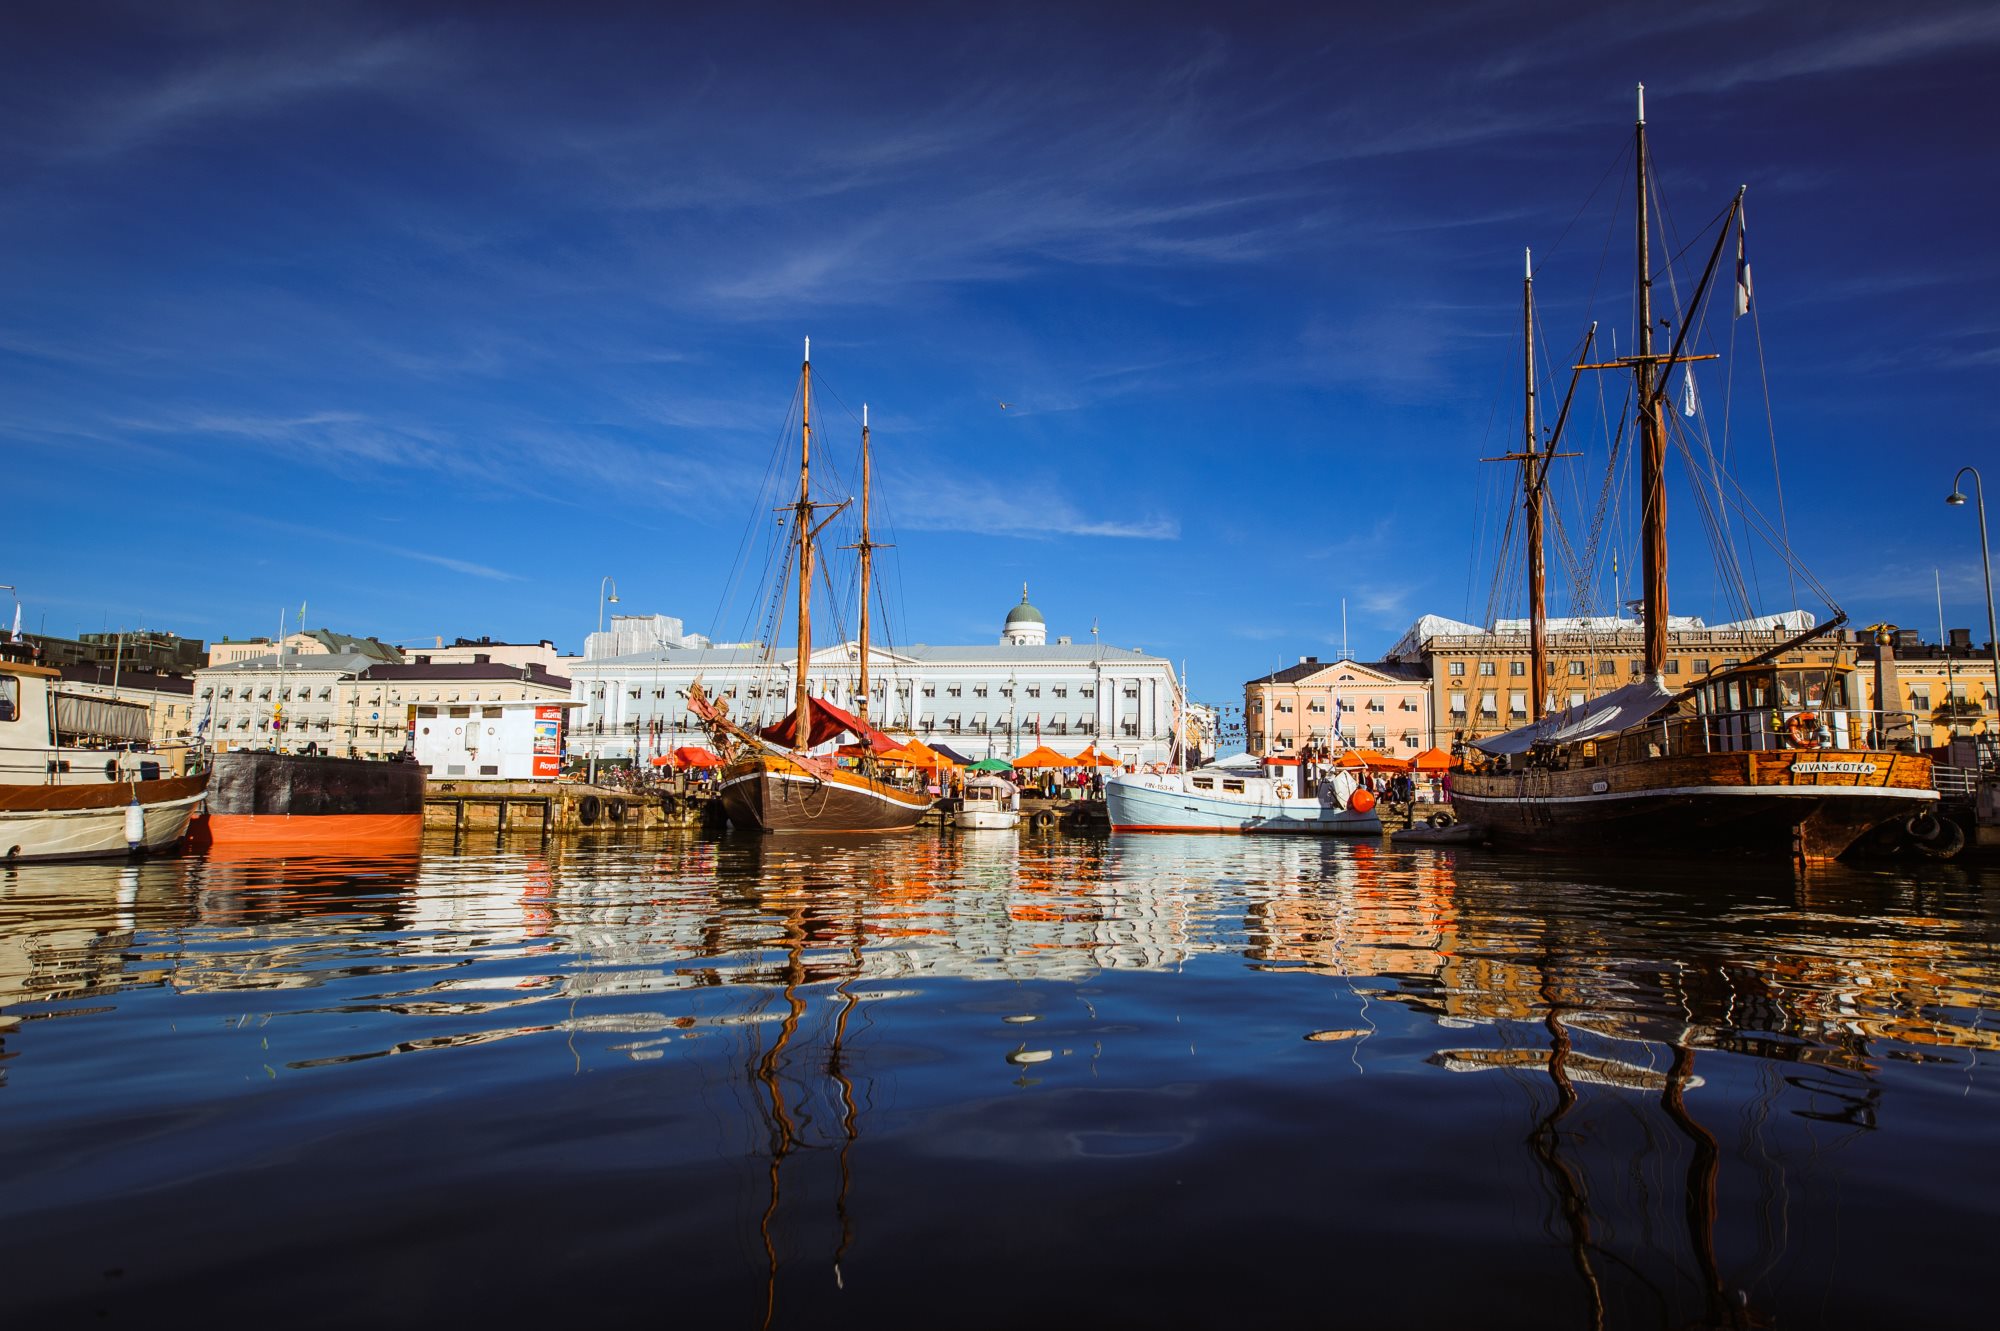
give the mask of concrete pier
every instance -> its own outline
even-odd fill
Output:
[[[586,832],[698,828],[721,817],[720,808],[708,797],[567,783],[508,781],[432,781],[427,785],[424,800],[425,828],[460,832],[479,831],[502,835],[534,835],[544,840]]]

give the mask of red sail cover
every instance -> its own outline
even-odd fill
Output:
[[[808,697],[810,720],[805,744],[796,743],[795,732],[796,710],[781,721],[759,732],[768,741],[797,749],[811,749],[843,733],[850,733],[863,740],[879,753],[899,747],[895,741],[845,711],[822,699]]]

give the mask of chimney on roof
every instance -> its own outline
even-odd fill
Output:
[[[1949,630],[1948,645],[1954,651],[1962,650],[1970,652],[1971,646],[1970,628],[1953,628]]]
[[[537,675],[541,675],[546,673],[546,663],[538,661],[530,661],[527,665],[527,669],[530,674]]]
[[[473,659],[473,664],[491,664],[491,657],[490,653],[475,653]]]
[[[1300,657],[1299,664],[1318,664],[1319,658],[1315,655],[1305,655]]]

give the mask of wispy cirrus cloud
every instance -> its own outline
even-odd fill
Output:
[[[1765,56],[1718,68],[1689,80],[1690,87],[1709,92],[1725,92],[1749,84],[1885,68],[2000,46],[2000,7],[1977,5],[1930,12],[1898,10],[1881,21],[1856,29],[1816,31],[1810,38],[1782,45]]]
[[[373,540],[345,532],[275,519],[252,513],[236,513],[210,515],[237,524],[261,527],[322,542],[368,550],[402,559],[424,563],[467,576],[502,582],[519,582],[524,580],[521,575],[473,561]]]
[[[912,530],[959,531],[983,535],[1035,538],[1077,537],[1169,541],[1180,538],[1179,519],[1161,513],[1141,516],[1092,514],[1065,496],[1063,483],[1003,482],[931,472],[911,476],[898,487],[905,493],[922,496],[921,506],[896,518],[899,525]]]

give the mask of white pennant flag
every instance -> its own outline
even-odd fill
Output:
[[[1743,211],[1739,206],[1738,215],[1738,227],[1739,233],[1736,260],[1735,314],[1739,317],[1748,312],[1752,296],[1751,270],[1747,259],[1746,244],[1747,221]]]
[[[1683,386],[1681,406],[1684,415],[1688,417],[1696,416],[1699,408],[1691,367],[1683,367]]]

